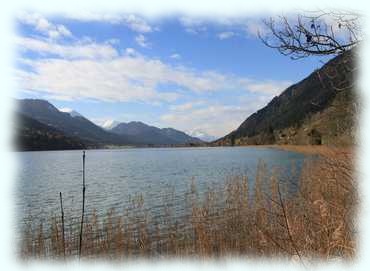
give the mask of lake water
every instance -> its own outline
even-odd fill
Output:
[[[305,155],[269,148],[257,147],[214,147],[212,148],[138,148],[114,150],[86,150],[86,212],[90,214],[95,208],[97,212],[105,214],[111,207],[118,211],[127,208],[130,196],[142,194],[145,201],[146,208],[154,212],[163,206],[169,191],[173,190],[174,206],[175,211],[181,213],[184,195],[188,191],[193,178],[199,192],[205,191],[209,187],[216,187],[225,183],[226,178],[235,175],[247,175],[252,186],[259,160],[263,160],[269,170],[276,169],[283,180],[285,175],[298,180],[297,175],[292,176],[292,172],[298,173]],[[59,192],[63,192],[63,200],[66,216],[79,216],[81,211],[82,171],[82,151],[48,151],[44,152],[18,152],[20,167],[16,190],[16,202],[18,218],[22,220],[26,218],[34,220],[43,221],[50,218],[52,214],[60,215]]]

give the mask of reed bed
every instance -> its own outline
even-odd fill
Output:
[[[133,196],[129,207],[123,212],[109,210],[105,216],[99,217],[95,212],[86,215],[82,237],[81,258],[102,258],[117,259],[178,257],[215,258],[230,256],[252,257],[256,256],[269,257],[273,256],[297,259],[324,259],[337,258],[350,259],[354,257],[356,248],[356,235],[355,214],[357,202],[357,193],[354,181],[353,158],[350,153],[341,151],[312,160],[308,160],[304,165],[299,178],[299,182],[279,178],[273,173],[269,175],[263,162],[259,163],[254,182],[250,182],[247,176],[235,176],[227,178],[220,189],[210,188],[205,193],[199,193],[195,179],[189,184],[184,213],[181,218],[174,215],[173,197],[167,196],[161,216],[156,216],[149,210],[144,208],[144,198],[140,195]],[[59,259],[79,257],[79,220],[65,217],[65,235],[63,239],[61,218],[56,213],[48,223],[28,225],[22,233],[20,254],[23,259],[36,258]]]

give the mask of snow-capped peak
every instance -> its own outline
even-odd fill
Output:
[[[208,134],[205,132],[201,130],[195,130],[190,133],[191,136],[196,137],[204,141],[209,142],[210,142],[216,139],[216,137]]]
[[[74,110],[70,108],[62,108],[60,109],[59,110],[59,111],[70,114],[71,117],[84,117],[81,114]]]
[[[114,120],[107,120],[101,125],[104,129],[108,129],[106,130],[112,129],[119,124],[119,122]]]

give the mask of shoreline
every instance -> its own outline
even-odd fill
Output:
[[[316,145],[288,145],[270,144],[265,145],[248,145],[226,146],[214,146],[210,145],[196,146],[124,146],[112,148],[113,147],[101,148],[72,149],[61,149],[39,150],[12,150],[15,152],[36,152],[59,151],[72,151],[95,150],[116,150],[139,149],[163,149],[186,148],[195,148],[193,149],[202,148],[225,148],[241,147],[252,148],[269,148],[295,152],[303,154],[313,155],[317,155],[330,157],[339,153],[348,155],[349,154],[353,155],[356,146],[338,146]]]
[[[271,148],[279,149],[287,151],[291,151],[309,155],[317,155],[325,157],[334,157],[339,155],[342,156],[349,156],[347,155],[353,156],[356,146],[336,146],[316,145],[270,145]]]

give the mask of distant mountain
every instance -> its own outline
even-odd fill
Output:
[[[126,136],[111,133],[98,126],[78,113],[66,112],[60,112],[57,108],[47,101],[38,99],[23,99],[19,101],[18,108],[18,112],[24,115],[34,119],[44,124],[52,127],[62,132],[67,136],[79,138],[87,144],[93,143],[93,145],[100,145],[102,146],[110,144],[115,145],[125,145],[136,144],[136,140],[134,138],[130,138]]]
[[[172,128],[162,128],[162,129],[152,126],[137,121],[126,123],[121,123],[116,126],[113,129],[109,130],[119,135],[134,136],[141,144],[163,145],[186,144],[197,144],[202,143],[202,140],[190,136],[183,132],[176,130]]]
[[[56,129],[24,115],[22,114],[16,114],[16,131],[15,146],[17,150],[25,151],[48,150],[60,150],[81,149],[85,149],[86,145],[80,139],[66,136],[64,133]]]
[[[278,96],[272,99],[265,107],[248,117],[236,130],[214,142],[213,145],[236,145],[271,144],[332,144],[339,145],[354,144],[354,126],[356,99],[353,87],[354,83],[353,72],[355,65],[352,50],[337,56],[303,80],[289,87]]]
[[[202,143],[204,142],[200,139],[189,135],[184,132],[171,128],[162,128],[161,130],[163,134],[175,141],[179,142],[179,144],[183,144],[194,143],[194,144],[198,143]]]
[[[194,137],[198,138],[205,142],[209,142],[213,141],[217,139],[217,137],[210,135],[205,132],[201,130],[197,130],[193,131],[190,135],[193,137]]]
[[[18,129],[19,132],[25,134],[19,136],[20,138],[24,137],[35,142],[31,144],[38,145],[38,139],[40,139],[40,144],[45,147],[49,144],[51,149],[59,148],[52,145],[63,146],[64,141],[66,148],[78,148],[81,146],[90,148],[103,147],[109,145],[174,145],[201,144],[202,140],[188,135],[183,132],[170,128],[161,129],[156,127],[147,125],[141,122],[119,123],[112,121],[105,123],[105,129],[95,124],[77,112],[71,109],[65,108],[59,110],[53,105],[46,100],[36,99],[23,99],[18,101],[18,107],[17,111],[29,129]],[[37,134],[38,128],[45,136],[44,138],[36,137],[30,137],[26,134],[32,130],[33,135]],[[52,143],[48,142],[47,137],[55,139],[57,138],[61,139],[60,145],[56,142]],[[71,147],[65,142],[71,142]],[[28,142],[25,146],[32,143]],[[110,129],[107,127],[114,127]]]

